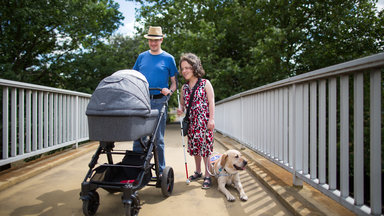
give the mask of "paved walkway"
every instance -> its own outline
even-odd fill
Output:
[[[142,208],[138,214],[143,215],[215,215],[220,216],[233,215],[238,216],[247,215],[326,215],[330,213],[334,215],[345,215],[352,214],[333,202],[330,206],[325,201],[330,201],[310,190],[315,195],[314,202],[306,201],[307,189],[298,190],[284,184],[291,177],[286,177],[282,180],[276,175],[269,173],[267,169],[277,169],[260,157],[255,156],[246,149],[242,152],[249,157],[254,157],[257,161],[251,161],[248,170],[242,172],[241,177],[245,191],[250,199],[245,203],[238,199],[234,202],[227,202],[224,196],[217,189],[217,183],[214,182],[213,187],[208,190],[201,190],[202,180],[186,185],[185,166],[180,133],[178,124],[170,124],[166,131],[166,153],[167,165],[173,167],[175,174],[175,186],[172,196],[164,199],[160,188],[146,186],[138,192],[142,203]],[[95,141],[74,150],[71,150],[61,154],[27,165],[22,168],[0,173],[0,215],[18,216],[23,215],[66,215],[82,215],[82,202],[79,198],[80,186],[88,169],[88,164],[98,145]],[[121,193],[111,194],[101,189],[97,189],[100,195],[100,205],[96,215],[124,215],[124,210],[121,200]],[[239,144],[217,133],[214,151],[222,153],[228,148],[241,148]],[[116,149],[131,149],[132,142],[125,142],[116,144]],[[187,156],[189,174],[194,171],[193,157]],[[323,205],[328,206],[333,210],[322,211]],[[105,159],[101,157],[98,163],[103,163]],[[230,191],[237,195],[234,188]]]

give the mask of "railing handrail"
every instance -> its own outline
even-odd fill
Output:
[[[17,81],[2,79],[0,77],[0,86],[4,86],[18,88],[33,90],[43,91],[48,92],[56,93],[67,94],[77,96],[85,97],[89,97],[92,95],[90,94],[79,92],[68,90],[58,88],[50,87],[34,84],[26,83]]]
[[[281,80],[239,93],[224,99],[216,102],[217,105],[223,103],[242,97],[264,91],[267,91],[275,88],[279,88],[290,85],[309,81],[310,80],[318,79],[331,76],[336,76],[341,74],[345,74],[354,72],[364,70],[376,68],[380,68],[384,67],[384,52],[354,60],[323,68],[299,75]]]

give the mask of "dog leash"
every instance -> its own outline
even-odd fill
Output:
[[[206,169],[210,176],[218,177],[223,176],[230,176],[233,174],[229,174],[225,169],[226,168],[219,168],[219,173],[216,173],[216,169],[215,171],[213,164],[219,160],[222,154],[216,152],[211,153],[216,155],[214,157],[215,159],[212,164],[212,159],[210,156],[208,163],[206,165]],[[206,138],[207,130],[206,132],[205,130],[203,139],[206,145]],[[210,172],[211,168],[213,171],[213,173]],[[222,172],[224,171],[225,173]],[[209,166],[211,167],[208,167]]]
[[[215,156],[209,158],[209,163],[207,163],[206,168],[207,172],[211,175],[210,176],[218,177],[225,176],[229,176],[232,175],[228,173],[225,169],[226,168],[220,167],[219,169],[219,173],[216,173],[216,170],[215,170],[213,165],[218,162],[222,155],[222,154],[215,152],[214,152],[211,154]],[[206,144],[206,133],[208,132],[205,132],[204,135],[204,141]],[[212,168],[213,172],[213,173],[210,172],[210,171]],[[208,168],[209,165],[211,169]],[[222,172],[224,171],[225,173]]]
[[[215,172],[214,167],[213,168],[211,161],[212,163],[212,159],[213,158],[209,157],[208,162],[206,165],[206,167],[205,167],[210,176],[212,176],[216,177],[216,173],[214,174],[213,175],[210,171],[210,168]],[[206,136],[207,130],[206,132],[205,130],[203,139],[205,143],[206,145]],[[215,152],[213,152],[218,155],[220,154]],[[208,167],[209,165],[210,167]]]

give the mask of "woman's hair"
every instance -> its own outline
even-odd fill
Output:
[[[205,74],[205,72],[202,66],[200,58],[195,55],[196,54],[190,53],[184,53],[180,58],[179,64],[180,70],[181,72],[181,63],[184,61],[188,62],[192,67],[193,69],[193,73],[195,77],[200,78],[204,76]]]

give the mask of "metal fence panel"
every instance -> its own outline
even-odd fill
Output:
[[[384,52],[374,55],[314,71],[256,88],[230,97],[216,103],[216,130],[242,143],[293,173],[293,183],[298,186],[304,181],[358,214],[369,215],[381,215],[383,203],[382,196],[382,147],[383,125],[382,94],[384,83],[382,79],[384,64]]]
[[[67,146],[76,144],[82,141],[88,140],[88,129],[85,111],[91,95],[82,93],[59,89],[36,85],[0,79],[0,87],[2,90],[2,111],[3,117],[2,124],[3,128],[0,166],[4,165]]]

